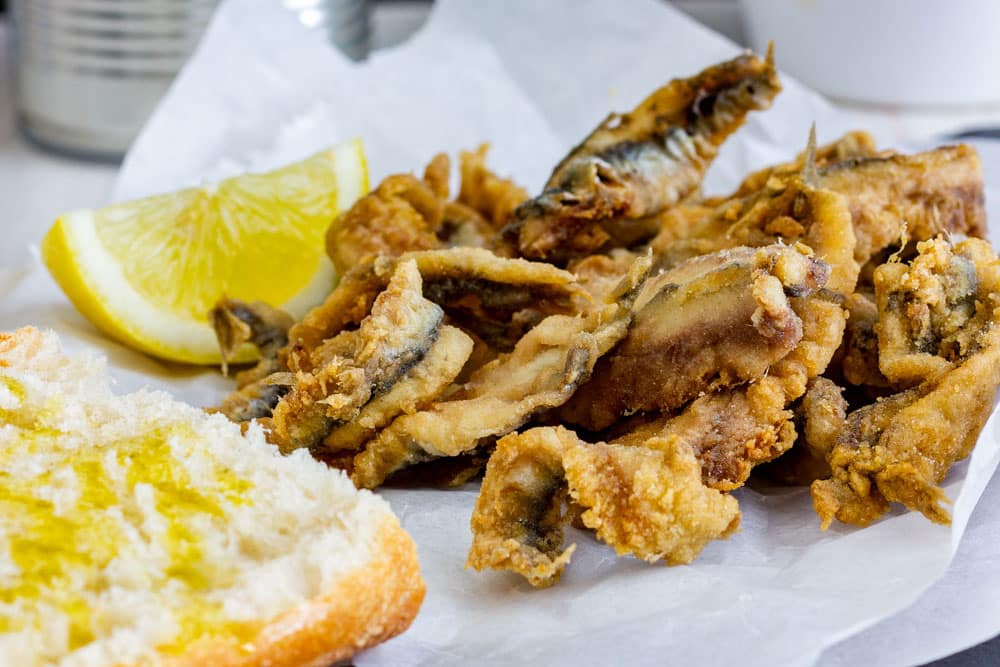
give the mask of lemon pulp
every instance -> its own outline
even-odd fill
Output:
[[[337,215],[368,190],[367,168],[360,141],[354,140],[273,172],[237,176],[210,187],[192,188],[95,210],[73,212],[60,217],[42,242],[42,260],[76,307],[102,331],[133,347],[162,358],[193,363],[219,363],[219,352],[206,315],[221,296],[266,302],[299,317],[324,298],[336,281],[333,268],[324,251],[324,234]],[[252,359],[253,351],[244,348],[237,360]]]

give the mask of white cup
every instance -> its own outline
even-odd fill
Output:
[[[754,50],[762,53],[770,39],[775,41],[777,65],[803,82],[832,97],[846,101],[885,105],[930,106],[959,106],[1000,103],[1000,0],[739,0],[748,37]]]

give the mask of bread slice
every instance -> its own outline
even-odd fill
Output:
[[[113,396],[102,359],[64,356],[55,335],[27,328],[0,336],[0,665],[87,667],[138,665],[272,665],[327,665],[404,631],[415,616],[424,594],[414,545],[384,501],[369,492],[356,490],[345,475],[313,460],[304,450],[282,457],[254,425],[243,435],[237,425],[152,391]]]

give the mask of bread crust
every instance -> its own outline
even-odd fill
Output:
[[[399,634],[410,626],[419,609],[425,594],[425,584],[420,574],[415,544],[393,516],[387,516],[379,532],[379,540],[373,547],[373,560],[340,578],[333,589],[268,622],[251,643],[241,645],[231,640],[212,640],[199,642],[183,655],[164,658],[158,663],[166,667],[192,667],[210,665],[217,667],[326,667]]]

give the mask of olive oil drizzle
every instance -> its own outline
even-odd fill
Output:
[[[175,650],[202,637],[223,638],[243,643],[252,639],[256,626],[227,619],[220,604],[205,593],[231,586],[235,582],[236,568],[207,558],[203,548],[203,531],[223,528],[231,506],[244,504],[252,483],[215,461],[210,478],[195,484],[182,461],[198,444],[195,434],[182,423],[152,425],[143,435],[106,443],[86,444],[83,438],[59,431],[46,422],[55,421],[46,411],[25,417],[23,410],[0,409],[0,427],[7,423],[17,429],[15,437],[0,452],[0,548],[7,548],[20,573],[0,575],[0,632],[10,632],[45,623],[48,610],[59,610],[69,618],[67,646],[70,651],[90,643],[107,622],[89,601],[109,588],[103,573],[115,558],[135,557],[135,534],[158,545],[166,553],[169,564],[164,571],[149,570],[158,579],[150,583],[153,590],[161,590],[170,580],[179,593],[171,610],[178,632],[161,650]],[[166,527],[157,534],[149,534],[134,498],[139,485],[151,487],[157,513],[165,519]],[[35,454],[48,463],[34,476],[15,475],[10,464],[14,456]],[[0,385],[23,404],[25,388],[8,376],[0,375]],[[75,502],[56,501],[49,498],[66,497],[66,488],[75,491]],[[58,473],[68,466],[73,475]]]

